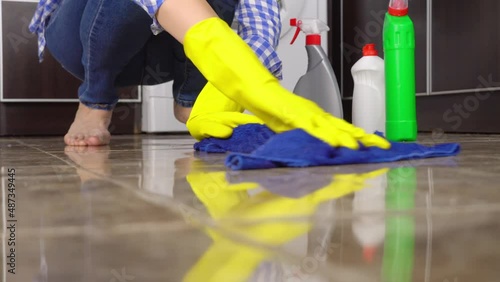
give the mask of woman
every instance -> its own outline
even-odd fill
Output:
[[[179,121],[186,123],[195,100],[207,82],[204,77],[186,57],[182,45],[169,34],[158,28],[151,32],[151,18],[140,7],[130,0],[41,0],[29,29],[39,34],[39,53],[41,61],[46,46],[63,67],[83,82],[78,92],[80,105],[74,121],[64,141],[69,145],[104,145],[109,143],[110,137],[108,130],[112,112],[118,100],[116,88],[121,86],[158,84],[174,80],[174,114]],[[226,23],[231,23],[236,14],[239,25],[239,34],[254,50],[261,60],[276,77],[281,78],[281,63],[275,51],[279,38],[281,25],[277,0],[221,0],[207,0],[209,4]]]
[[[359,141],[367,146],[376,146],[389,149],[390,145],[386,140],[372,134],[367,134],[361,129],[328,114],[313,102],[295,95],[280,86],[279,81],[268,71],[248,45],[232,31],[228,24],[220,19],[208,3],[204,0],[133,0],[146,11],[151,18],[154,31],[163,29],[183,45],[186,55],[200,71],[208,82],[200,94],[187,123],[188,129],[194,137],[199,139],[207,136],[226,137],[230,135],[234,127],[240,124],[251,122],[262,122],[276,132],[280,132],[300,128],[333,146],[339,146],[355,149],[359,148]],[[254,117],[240,113],[244,108],[257,115]],[[118,11],[110,10],[108,15],[116,15]]]

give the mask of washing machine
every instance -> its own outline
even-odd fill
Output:
[[[326,23],[327,21],[327,0],[281,0],[281,12],[282,28],[281,39],[277,51],[283,63],[283,76],[282,85],[292,92],[299,78],[307,71],[307,54],[305,48],[305,35],[301,34],[299,39],[292,46],[290,43],[295,32],[295,28],[290,26],[290,18],[315,18],[320,19]],[[172,82],[153,86],[143,86],[142,89],[142,131],[149,133],[186,132],[186,126],[175,119],[173,111],[173,105]],[[328,32],[323,34],[322,46],[326,53],[328,49],[327,40]]]

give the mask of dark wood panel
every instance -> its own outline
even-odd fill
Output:
[[[67,131],[72,122],[78,106],[76,103],[0,103],[0,136],[20,136],[39,135],[43,136],[52,135],[58,135],[63,136]],[[113,116],[110,131],[113,134],[135,134],[141,132],[141,104],[120,103],[115,110]]]
[[[77,91],[81,82],[63,69],[57,61],[47,51],[44,61],[40,64],[38,60],[37,49],[38,51],[37,37],[29,32],[28,28],[29,24],[37,5],[36,3],[13,2],[8,2],[2,1],[3,49],[3,66],[4,70],[3,79],[3,84],[4,98],[17,99],[65,99],[69,98],[73,99],[77,98]],[[119,89],[120,98],[125,99],[135,99],[138,97],[137,86]]]
[[[433,1],[433,87],[433,91],[446,91],[464,89],[476,89],[479,77],[493,76],[496,81],[500,81],[500,39],[498,35],[500,31],[500,0],[480,0],[476,1],[456,0],[450,5],[450,1]]]
[[[344,76],[343,82],[344,97],[352,97],[353,87],[353,82],[351,74],[351,68],[362,56],[362,47],[367,43],[374,43],[376,44],[382,58],[383,58],[383,23],[387,9],[388,1],[379,1],[352,0],[348,1],[344,1],[343,22],[344,26],[343,47],[344,54],[343,58],[344,66],[343,70]],[[425,93],[427,89],[427,81],[426,77],[427,69],[427,38],[426,34],[427,24],[426,2],[414,0],[410,2],[410,16],[415,24],[416,42],[416,66],[417,92],[421,93]]]
[[[498,110],[500,107],[500,92],[482,92],[465,94],[449,95],[436,95],[417,98],[417,106],[419,129],[422,131],[428,131],[443,130],[447,132],[476,133],[500,133],[500,126],[498,114]]]
[[[69,98],[73,98],[77,97],[77,90],[80,83],[78,79],[75,78],[64,70],[48,53],[42,65],[38,62],[37,49],[37,37],[29,32],[28,28],[29,24],[37,5],[36,3],[2,2],[3,46],[3,54],[4,58],[3,65],[4,71],[3,82],[4,98],[48,98],[52,99]]]

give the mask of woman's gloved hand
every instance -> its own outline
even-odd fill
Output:
[[[282,62],[277,54],[276,49],[279,42],[282,27],[281,25],[279,1],[273,0],[239,0],[236,10],[235,17],[238,24],[238,34],[245,43],[247,43],[258,57],[261,63],[278,79],[282,79]],[[234,128],[240,125],[254,123],[263,124],[264,122],[257,117],[243,113],[245,109],[240,105],[227,97],[223,94],[209,82],[198,96],[187,123],[187,127],[190,133],[195,139],[200,140],[211,137],[220,138],[229,138],[232,134]]]
[[[261,124],[265,123],[255,116],[243,113],[244,108],[224,95],[209,82],[199,95],[194,105],[189,118],[186,124],[191,136],[198,140],[212,137],[224,139],[231,136],[234,128],[240,125],[255,123]]]
[[[377,146],[385,149],[390,147],[390,143],[376,135],[369,134],[341,119],[336,118],[326,112],[313,102],[288,91],[279,84],[281,64],[274,49],[279,41],[280,18],[278,2],[274,0],[241,0],[238,10],[239,36],[224,22],[216,17],[203,20],[190,28],[185,35],[183,42],[186,55],[195,65],[209,82],[198,98],[188,122],[188,129],[195,138],[200,139],[208,137],[228,138],[232,133],[232,129],[238,125],[250,123],[264,123],[272,130],[277,133],[299,128],[335,147],[359,148],[359,143],[369,146]],[[242,114],[244,109],[253,113],[256,117]]]
[[[211,18],[197,24],[189,30],[185,37],[184,46],[187,55],[201,71],[208,81],[226,97],[254,114],[259,118],[272,130],[278,133],[299,128],[335,147],[345,147],[358,150],[360,142],[366,146],[375,146],[386,149],[390,147],[390,143],[381,137],[371,134],[367,134],[360,128],[356,127],[341,119],[336,118],[322,110],[318,105],[311,101],[293,94],[282,87],[277,79],[263,65],[250,47],[230,29],[228,25],[217,18]]]

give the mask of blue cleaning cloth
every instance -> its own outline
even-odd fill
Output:
[[[341,147],[333,147],[300,129],[293,130],[279,134],[270,134],[266,126],[255,124],[249,124],[235,128],[232,138],[224,140],[210,138],[202,141],[203,145],[194,148],[205,149],[217,148],[217,151],[206,150],[206,152],[230,152],[225,162],[226,166],[234,170],[263,169],[282,167],[306,167],[336,165],[378,163],[427,158],[453,156],[458,154],[460,150],[460,144],[442,144],[430,147],[412,143],[401,143],[391,142],[392,146],[388,151],[375,147],[360,146],[359,151]],[[262,145],[249,154],[249,142],[257,142]],[[267,132],[267,134],[258,134],[261,132]]]
[[[266,126],[257,124],[249,124],[235,128],[231,137],[228,139],[208,138],[194,144],[194,150],[209,153],[224,153],[228,152],[251,153],[261,146],[276,134]]]

